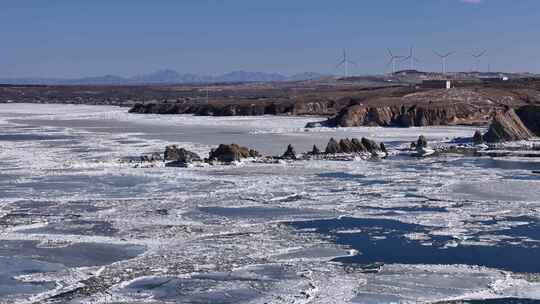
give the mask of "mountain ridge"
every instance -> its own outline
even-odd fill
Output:
[[[323,74],[312,72],[304,72],[288,76],[278,73],[256,72],[245,71],[241,70],[233,71],[223,74],[214,76],[189,73],[180,73],[172,69],[162,69],[151,73],[143,74],[130,77],[125,77],[109,74],[101,76],[74,78],[70,79],[66,78],[29,77],[9,78],[0,78],[0,84],[21,85],[132,85],[155,84],[189,84],[212,83],[254,82],[270,82],[291,81],[314,80],[329,76]]]

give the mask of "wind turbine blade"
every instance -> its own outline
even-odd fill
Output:
[[[336,65],[336,68],[338,68],[342,66],[346,61],[345,59],[343,60]]]
[[[412,57],[411,56],[407,56],[407,57],[402,58],[400,62],[403,62],[408,60]]]
[[[395,57],[390,49],[387,49],[388,53],[390,56],[390,57],[394,58],[392,57]]]
[[[444,57],[444,56],[436,51],[433,51],[433,53],[437,55],[439,57]]]

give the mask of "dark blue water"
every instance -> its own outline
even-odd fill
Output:
[[[517,226],[507,229],[489,232],[489,234],[504,235],[519,238],[526,238],[534,240],[540,242],[540,222],[536,219],[531,217],[525,216],[520,217],[508,217],[501,220],[500,221],[522,222],[526,222],[527,224]],[[492,221],[484,222],[482,223],[489,223],[494,224],[500,222],[492,219]],[[487,233],[480,233],[480,235],[487,234]]]
[[[420,225],[403,223],[395,220],[343,218],[340,219],[320,220],[289,223],[297,229],[314,229],[316,233],[333,237],[338,244],[347,245],[362,253],[356,256],[338,258],[334,261],[356,264],[368,264],[376,262],[411,264],[461,264],[485,266],[517,272],[531,272],[536,273],[540,272],[540,248],[519,246],[502,242],[496,246],[461,246],[445,248],[444,245],[452,238],[444,236],[432,236],[430,241],[434,244],[429,246],[423,245],[418,241],[405,238],[404,234],[415,232],[430,233],[427,228]],[[538,233],[538,226],[516,228],[513,233],[520,234],[533,235]],[[353,230],[362,230],[362,233],[343,234],[335,233],[339,230]],[[373,238],[382,236],[386,239]]]

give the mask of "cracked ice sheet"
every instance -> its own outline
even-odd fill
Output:
[[[333,240],[315,235],[301,235],[279,222],[332,217],[343,215],[365,218],[389,219],[426,226],[429,233],[410,237],[428,242],[436,236],[449,236],[458,244],[498,244],[513,231],[507,229],[531,223],[538,219],[538,201],[534,189],[523,189],[500,202],[482,200],[482,194],[454,191],[465,176],[468,181],[506,184],[525,179],[532,185],[537,181],[525,165],[491,165],[486,159],[456,158],[449,157],[423,160],[398,158],[375,162],[340,162],[318,161],[271,165],[246,164],[242,166],[183,169],[169,168],[135,168],[117,161],[121,158],[161,150],[166,144],[179,143],[202,154],[218,143],[239,139],[268,153],[281,153],[288,142],[308,149],[313,143],[325,143],[330,137],[365,136],[405,143],[423,133],[436,140],[457,136],[470,136],[474,130],[469,128],[448,128],[396,129],[368,128],[305,131],[301,128],[308,119],[291,117],[233,118],[134,115],[125,113],[126,109],[112,107],[27,105],[0,105],[0,112],[17,114],[2,114],[1,132],[36,133],[43,136],[66,135],[71,139],[2,141],[7,148],[0,151],[2,172],[15,178],[0,178],[2,214],[9,214],[8,228],[2,235],[2,239],[25,239],[57,243],[86,242],[132,243],[147,246],[148,250],[142,257],[105,266],[96,279],[114,289],[126,282],[149,276],[182,278],[207,273],[225,273],[254,265],[287,263],[298,276],[289,278],[291,286],[299,287],[289,295],[279,287],[272,287],[268,296],[292,302],[338,303],[358,301],[359,295],[374,293],[407,299],[437,300],[470,297],[469,291],[447,286],[448,269],[437,266],[406,266],[386,265],[387,269],[398,269],[390,275],[368,275],[328,262],[333,256],[344,256],[351,251],[334,244]],[[513,278],[507,279],[496,284],[498,293],[489,288],[475,288],[472,295],[534,297],[537,286]],[[419,273],[416,267],[422,267],[432,275],[427,283],[442,281],[421,295],[398,283]],[[74,211],[87,228],[61,226],[68,214],[60,211],[74,201],[86,201],[95,208]],[[44,277],[75,285],[73,272],[36,275],[38,281]],[[100,222],[110,222],[110,234],[90,236],[85,231],[94,231],[98,226],[88,226]],[[93,295],[81,295],[78,300],[108,302],[105,292]],[[475,277],[466,266],[447,266],[466,277]],[[475,274],[490,276],[498,271],[475,268]],[[35,205],[53,201],[52,205],[36,211]],[[18,119],[18,126],[6,121],[23,116],[26,123]],[[12,203],[23,199],[32,202],[25,205]],[[482,235],[478,240],[471,240],[472,235]],[[510,293],[508,286],[517,286]],[[501,279],[494,274],[493,282]]]

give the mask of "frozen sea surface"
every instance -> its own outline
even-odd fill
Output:
[[[280,155],[291,142],[298,152],[310,150],[314,143],[322,149],[330,138],[366,137],[385,142],[390,149],[404,147],[423,133],[432,143],[473,136],[475,129],[464,127],[303,129],[305,124],[320,117],[201,117],[185,115],[129,115],[126,108],[98,106],[0,104],[0,266],[7,271],[0,273],[0,303],[395,303],[433,303],[466,300],[485,300],[477,303],[506,303],[512,299],[540,299],[540,245],[540,176],[531,172],[540,168],[540,162],[531,159],[445,156],[424,160],[399,155],[377,161],[303,161],[275,164],[244,163],[239,165],[195,168],[138,167],[125,161],[147,153],[162,152],[166,144],[177,144],[205,156],[217,144],[236,142],[269,154]],[[369,271],[375,261],[384,263],[379,272]]]

